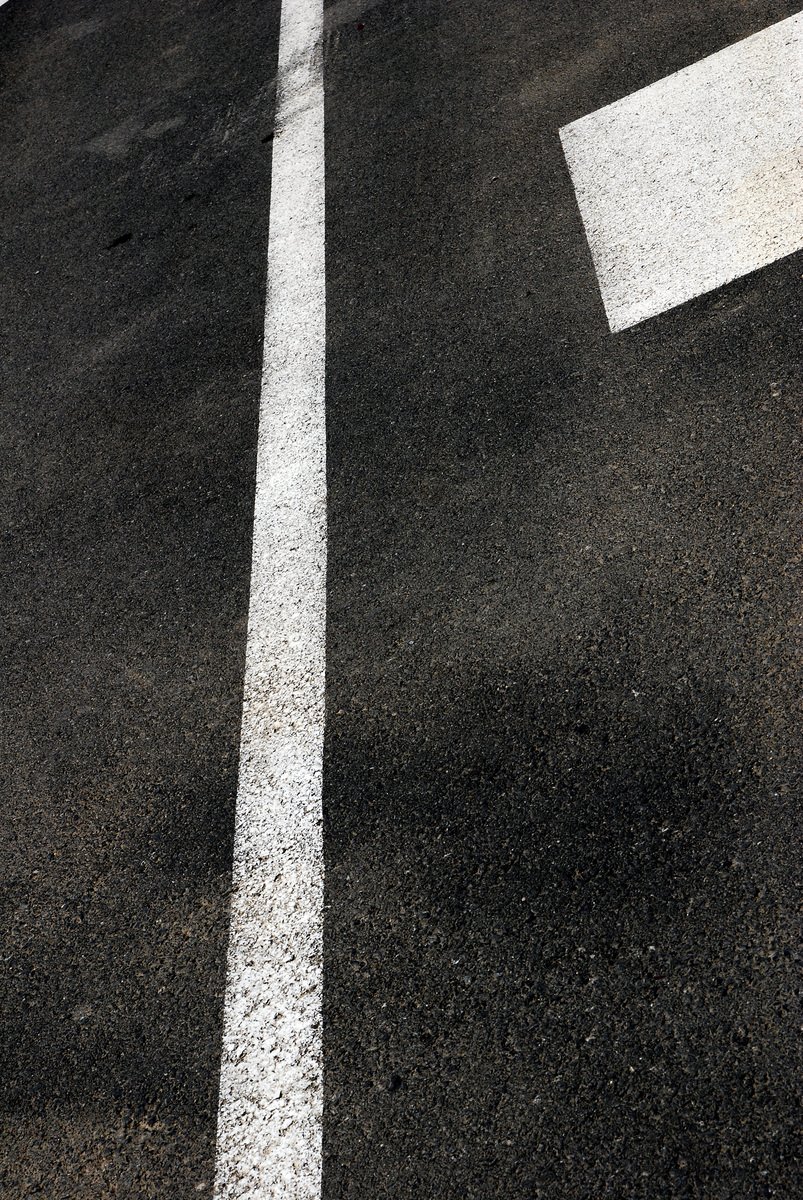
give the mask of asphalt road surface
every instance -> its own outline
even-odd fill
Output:
[[[613,333],[560,130],[796,13],[799,5],[768,0],[592,0],[338,0],[325,10],[319,57],[325,98],[327,547],[326,710],[323,751],[322,1114],[317,1188],[214,1181],[260,410],[280,0],[10,0],[0,7],[1,414],[2,887],[0,1194],[10,1200],[183,1200],[200,1195],[257,1200],[790,1200],[803,1191],[799,1159],[799,656],[800,408],[803,395],[803,256],[766,250],[759,268]]]

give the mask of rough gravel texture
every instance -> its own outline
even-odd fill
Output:
[[[616,337],[609,332],[557,129],[796,10],[792,3],[501,3],[462,2],[379,6],[331,44],[327,63],[330,529],[329,695],[325,780],[325,1199],[737,1200],[798,1195],[795,875],[801,742],[796,711],[800,462],[801,260],[799,255]]]
[[[3,238],[0,528],[3,536],[0,755],[3,771],[0,865],[8,924],[3,935],[0,1115],[0,1193],[9,1199],[183,1198],[211,1193],[224,963],[252,515],[267,224],[275,37],[274,7],[258,3],[11,0],[0,12],[0,204]]]
[[[798,254],[615,337],[609,332],[557,129],[796,11],[778,0],[593,1],[560,0],[336,0],[325,18],[329,520],[328,728],[325,751],[324,1200],[787,1200],[801,1191],[797,1149],[796,887],[800,745],[797,671],[801,262]],[[12,0],[0,8],[0,203],[4,216],[1,532],[3,875],[9,923],[3,942],[0,1192],[14,1200],[182,1199],[210,1193],[252,520],[278,3],[164,0]]]

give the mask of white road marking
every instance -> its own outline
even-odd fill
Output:
[[[221,1200],[319,1200],[321,1189],[322,1054],[321,1046],[323,877],[321,799],[324,698],[326,533],[324,382],[325,352],[324,195],[324,118],[321,50],[322,0],[282,0],[270,212],[267,298],[258,451],[252,570],[235,837],[233,892],[218,1120],[215,1195]]]
[[[582,215],[611,329],[619,331],[803,248],[803,12],[562,128],[560,134]]]

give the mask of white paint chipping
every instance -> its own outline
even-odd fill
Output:
[[[619,331],[803,248],[803,12],[562,128],[560,134],[589,242],[611,330]]]
[[[324,198],[324,119],[321,50],[322,0],[282,0],[271,192],[267,299],[257,467],[252,570],[235,837],[232,908],[219,1101],[215,1193],[219,1200],[320,1200],[321,1183],[322,1054],[321,1050],[323,861],[322,856],[321,795],[324,698],[326,530],[324,380],[325,350]]]

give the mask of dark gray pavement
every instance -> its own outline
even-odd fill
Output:
[[[799,1195],[796,886],[800,751],[797,651],[803,265],[799,254],[618,336],[609,332],[557,133],[560,126],[796,11],[797,4],[716,0],[672,4],[341,0],[330,7],[325,47],[330,571],[325,801],[325,1200],[748,1200]],[[278,2],[13,0],[0,9],[0,209],[3,213],[2,372],[2,874],[7,917],[1,978],[0,1192],[5,1198],[181,1198],[211,1193],[231,842],[248,585]]]
[[[788,1197],[801,1194],[796,1152],[793,877],[799,857],[793,773],[800,760],[793,639],[800,494],[801,260],[799,255],[621,335],[610,335],[556,131],[564,124],[796,11],[796,4],[461,3],[379,5],[339,38],[326,60],[330,520],[329,699],[325,790],[328,915],[325,936],[325,1197],[544,1200]]]
[[[3,569],[0,578],[2,628],[2,873],[7,923],[3,934],[0,1192],[4,1198],[188,1197],[211,1188],[231,844],[249,566],[269,193],[270,147],[278,7],[259,3],[12,0],[0,10],[0,209],[3,215],[3,286],[0,292]]]

